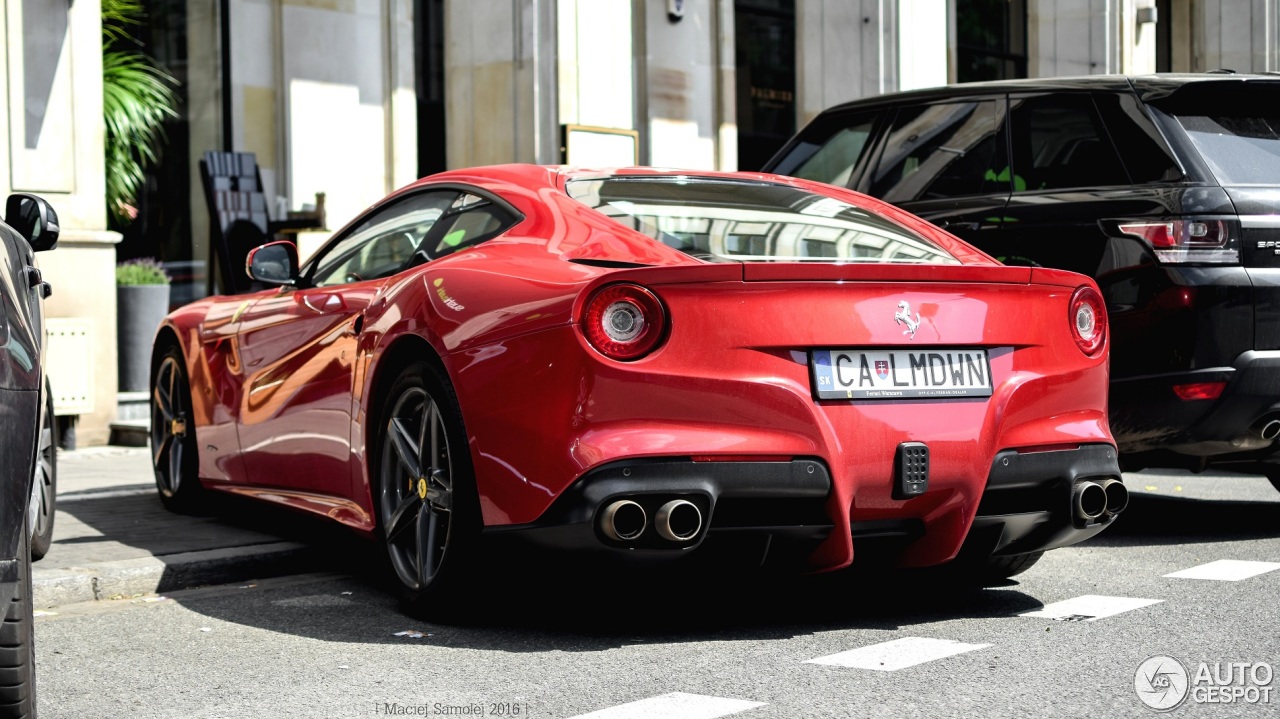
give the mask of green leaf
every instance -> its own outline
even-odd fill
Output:
[[[142,0],[101,0],[103,24],[103,109],[104,115],[107,204],[114,217],[124,225],[131,221],[126,207],[134,205],[146,178],[146,170],[159,162],[165,139],[163,124],[167,119],[177,118],[178,98],[173,89],[178,83],[151,58],[140,52],[115,46],[134,47],[138,45],[130,36],[130,28],[141,24],[145,16]]]

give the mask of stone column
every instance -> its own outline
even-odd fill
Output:
[[[0,0],[0,37],[4,38],[4,52],[0,52],[0,95],[6,99],[8,112],[0,113],[0,199],[15,191],[33,192],[46,198],[59,214],[62,230],[59,248],[36,257],[55,294],[46,303],[46,315],[56,327],[58,320],[69,319],[88,333],[77,331],[77,340],[69,344],[53,340],[45,359],[59,415],[78,414],[77,444],[105,444],[116,408],[117,374],[114,248],[120,236],[106,230],[100,6],[95,2],[62,3],[69,10],[25,17],[21,0]]]

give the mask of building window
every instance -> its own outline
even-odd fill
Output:
[[[415,70],[417,105],[418,143],[418,176],[426,176],[446,170],[445,59],[444,0],[415,0]]]
[[[1172,0],[1156,0],[1156,22],[1155,26],[1156,34],[1156,72],[1173,72],[1172,53],[1172,23],[1173,15]]]
[[[736,105],[738,135],[738,169],[746,171],[758,170],[796,132],[795,75],[796,39],[795,0],[736,0],[734,7],[735,27]]]
[[[1026,0],[956,0],[957,48],[957,82],[968,82],[1027,77],[1027,53]]]
[[[123,238],[117,249],[118,258],[154,257],[162,261],[175,280],[174,303],[194,299],[203,294],[203,258],[193,257],[191,218],[191,183],[187,2],[183,0],[145,0],[142,24],[129,27],[132,48],[150,55],[162,69],[177,81],[173,89],[178,98],[177,117],[166,120],[163,125],[164,141],[159,153],[159,161],[146,171],[146,179],[137,198],[137,217],[125,227],[112,222],[112,228],[122,232]]]

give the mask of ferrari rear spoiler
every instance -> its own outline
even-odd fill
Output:
[[[883,282],[962,282],[995,284],[1038,284],[1073,288],[1093,284],[1089,278],[1069,271],[1038,267],[990,265],[922,265],[874,263],[758,262],[739,263],[725,262],[621,269],[601,276],[599,284],[618,281],[631,281],[652,285],[695,282],[765,282],[806,281]]]
[[[842,281],[865,282],[889,281],[902,282],[964,282],[1014,284],[1029,284],[1034,270],[1029,267],[1014,267],[994,265],[926,265],[882,263],[855,263],[775,262],[761,263],[742,263],[743,281],[750,282],[785,281]]]

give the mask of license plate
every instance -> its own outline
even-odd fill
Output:
[[[874,399],[987,397],[992,395],[990,368],[986,351],[982,349],[933,348],[928,350],[815,350],[810,355],[811,375],[816,396],[820,399]]]

